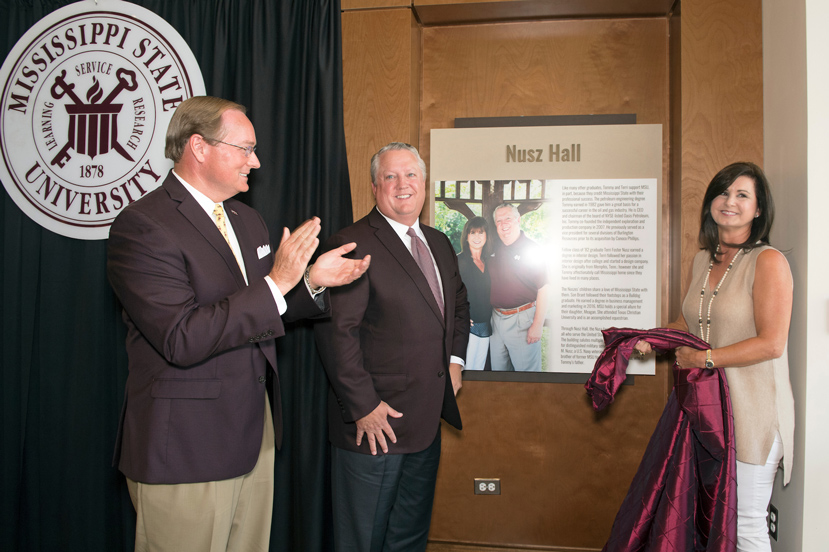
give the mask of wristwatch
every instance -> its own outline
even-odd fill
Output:
[[[711,369],[715,367],[714,363],[712,359],[712,353],[711,349],[706,350],[706,355],[705,368]]]

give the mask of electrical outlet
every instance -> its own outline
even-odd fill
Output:
[[[500,479],[494,479],[474,478],[474,494],[483,495],[501,495]]]
[[[767,516],[770,537],[776,541],[778,540],[779,516],[778,509],[774,505],[770,504],[768,511],[768,518]]]

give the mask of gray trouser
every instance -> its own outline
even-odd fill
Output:
[[[534,306],[516,314],[504,315],[493,309],[492,322],[492,335],[490,339],[491,366],[493,371],[542,371],[542,352],[541,341],[531,344],[527,344],[527,335],[535,315],[536,307]]]

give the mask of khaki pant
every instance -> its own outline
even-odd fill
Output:
[[[275,447],[273,425],[269,403],[265,394],[265,424],[259,457],[253,472],[228,480],[188,484],[158,485],[140,483],[127,479],[128,489],[137,514],[135,552],[268,552],[273,502]]]

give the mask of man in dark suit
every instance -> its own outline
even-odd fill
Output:
[[[306,269],[316,244],[321,221],[313,217],[292,233],[285,229],[277,252],[272,252],[266,224],[258,212],[231,197],[248,189],[249,170],[259,167],[254,130],[242,106],[219,98],[196,97],[183,102],[174,113],[167,131],[165,154],[174,161],[174,168],[159,188],[125,209],[111,226],[107,264],[109,280],[124,308],[129,369],[115,460],[126,477],[137,515],[136,550],[204,551],[229,550],[268,550],[273,494],[274,449],[281,445],[282,421],[274,339],[284,334],[283,322],[327,313],[325,287],[351,283],[367,269],[369,259],[351,260],[342,257],[354,244],[328,252]],[[273,407],[266,392],[267,379],[273,379]]]
[[[380,150],[371,161],[372,188],[377,206],[364,218],[335,235],[328,244],[332,247],[356,241],[355,256],[370,255],[372,261],[365,277],[331,292],[332,318],[316,326],[317,343],[332,387],[329,396],[329,437],[332,444],[332,491],[334,511],[334,537],[336,552],[393,550],[408,551],[425,550],[428,535],[440,449],[440,417],[460,430],[461,422],[455,396],[461,385],[461,374],[469,333],[469,307],[452,245],[444,234],[417,221],[425,200],[425,165],[415,148],[407,144],[391,143]]]

